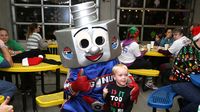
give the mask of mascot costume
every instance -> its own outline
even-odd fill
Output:
[[[109,83],[113,82],[113,78],[111,74],[113,66],[119,63],[117,59],[121,52],[120,42],[117,30],[117,26],[115,20],[98,21],[96,11],[96,6],[94,2],[87,2],[78,4],[71,7],[71,14],[72,12],[75,27],[56,31],[55,34],[57,39],[58,45],[58,49],[61,56],[61,60],[63,65],[70,68],[67,79],[64,84],[64,88],[65,94],[71,97],[63,105],[60,112],[104,112],[104,104],[105,104],[102,93],[103,93],[103,88]],[[133,77],[130,77],[129,86],[134,89],[130,92],[132,100],[135,100],[139,93],[139,89],[137,84],[133,81]]]

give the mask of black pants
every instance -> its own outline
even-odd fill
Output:
[[[148,61],[142,58],[138,59],[136,59],[131,66],[127,67],[130,69],[152,69],[152,65],[151,62]]]

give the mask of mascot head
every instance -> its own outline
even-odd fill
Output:
[[[75,5],[71,7],[71,10],[73,17],[75,27],[61,30],[55,32],[56,38],[57,38],[59,54],[61,55],[62,64],[66,67],[74,68],[83,67],[91,64],[108,61],[115,58],[120,55],[121,51],[120,43],[118,34],[117,29],[116,21],[114,19],[110,20],[102,21],[98,21],[94,2],[88,2],[76,5]]]

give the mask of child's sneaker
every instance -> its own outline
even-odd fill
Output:
[[[154,90],[158,89],[158,87],[157,87],[152,83],[154,82],[148,81],[147,81],[145,85],[147,87]]]

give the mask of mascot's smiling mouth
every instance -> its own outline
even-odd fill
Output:
[[[91,56],[86,56],[87,59],[94,62],[99,60],[103,55],[103,53],[98,53],[100,54],[96,54]]]

